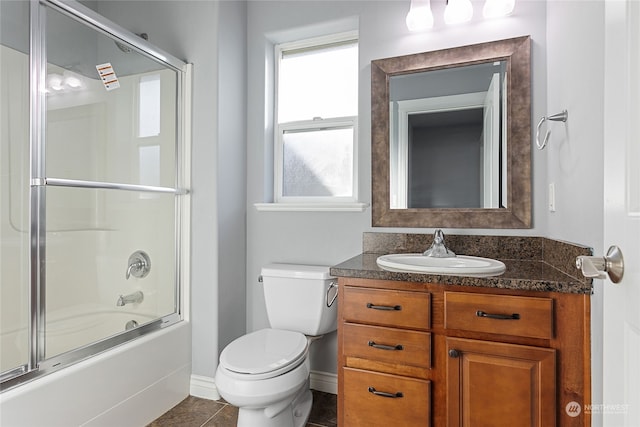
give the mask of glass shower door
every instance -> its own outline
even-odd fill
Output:
[[[0,373],[3,378],[26,372],[30,361],[29,335],[30,309],[29,290],[30,286],[29,263],[30,250],[29,237],[29,7],[27,2],[0,2]]]
[[[177,163],[179,72],[139,51],[135,48],[52,7],[42,6],[46,11],[45,55],[47,60],[45,74],[46,131],[41,148],[44,161],[40,168],[44,227],[39,239],[45,270],[42,280],[41,358],[48,359],[158,321],[178,313],[177,268],[179,183]]]
[[[135,35],[109,21],[81,3],[70,0],[35,0],[27,1],[0,1],[0,392],[181,321],[182,258],[188,255],[188,237],[185,232],[188,205],[187,144],[189,65],[146,42],[146,35]]]

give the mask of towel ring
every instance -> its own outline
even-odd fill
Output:
[[[557,121],[566,122],[568,118],[568,111],[564,109],[561,113],[555,114],[551,116],[546,116],[542,117],[537,126],[536,135],[536,144],[538,149],[540,150],[544,149],[547,143],[551,133],[548,129],[543,140],[541,144],[540,139],[540,130],[545,121]]]

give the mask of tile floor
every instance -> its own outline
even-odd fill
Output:
[[[235,427],[237,419],[237,408],[223,401],[213,401],[189,396],[179,404],[151,423],[146,427]],[[337,427],[336,395],[313,390],[313,405],[307,427]]]

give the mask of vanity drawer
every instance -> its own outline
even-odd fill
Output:
[[[490,295],[456,292],[445,292],[444,298],[445,306],[445,328],[499,334],[548,339],[553,338],[553,300],[549,298],[528,297],[501,295]]]
[[[343,317],[345,321],[415,329],[429,329],[431,320],[430,315],[431,295],[427,293],[391,290],[368,289],[345,287],[342,301],[343,307]]]
[[[349,368],[344,368],[344,425],[350,427],[364,426],[369,427],[376,426],[385,427],[397,425],[408,426],[430,426],[430,418],[431,398],[430,381]]]
[[[431,367],[431,334],[427,332],[412,331],[376,326],[371,326],[348,323],[344,323],[343,328],[343,351],[346,357],[356,357],[383,362],[429,368]]]

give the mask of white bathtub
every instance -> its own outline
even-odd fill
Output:
[[[120,333],[125,331],[127,322],[134,321],[141,325],[154,320],[154,316],[127,310],[119,310],[108,308],[98,308],[91,311],[77,310],[64,313],[55,313],[48,318],[46,330],[46,352],[48,357],[57,355]]]
[[[183,321],[148,334],[80,362],[7,391],[0,395],[0,424],[4,427],[68,427],[72,426],[139,427],[147,424],[189,395],[189,383],[191,371],[191,338],[190,323]],[[131,313],[118,313],[106,324],[100,319],[109,313],[98,313],[97,317],[79,318],[72,316],[54,323],[56,333],[69,340],[86,337],[90,328],[84,328],[89,322],[98,324],[101,329],[116,325],[123,330],[127,320],[131,320]]]
[[[141,325],[154,320],[154,316],[129,310],[120,310],[104,307],[95,306],[90,308],[84,307],[70,308],[49,314],[46,329],[46,353],[48,358],[72,350],[117,334],[125,330],[127,322],[132,320]],[[26,362],[28,353],[28,337],[26,327],[3,332],[0,336],[0,357],[3,367],[16,367]]]

